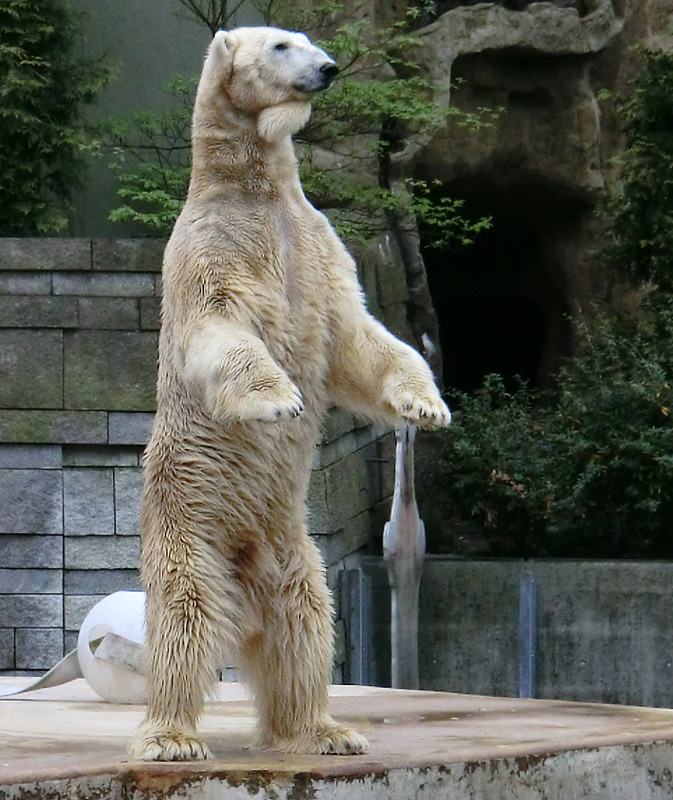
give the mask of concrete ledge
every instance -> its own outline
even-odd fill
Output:
[[[140,272],[160,272],[162,265],[163,254],[166,244],[166,239],[148,238],[123,239],[115,238],[93,238],[92,243],[92,261],[94,270]]]
[[[106,444],[108,436],[108,414],[104,411],[88,411],[13,409],[0,409],[0,439],[3,443],[34,444]]]
[[[3,743],[0,761],[0,798],[4,800],[100,797],[109,800],[188,798],[225,800],[250,797],[295,800],[408,800],[412,798],[464,800],[477,797],[481,800],[594,800],[660,800],[673,797],[670,768],[673,757],[673,710],[498,698],[425,692],[406,692],[370,687],[333,687],[331,709],[336,718],[356,726],[370,738],[371,752],[358,757],[291,756],[259,751],[253,744],[253,710],[240,684],[220,684],[218,701],[209,705],[200,729],[215,754],[215,761],[186,764],[145,764],[127,761],[124,751],[126,741],[144,714],[141,707],[108,705],[98,701],[83,680],[27,696],[23,700],[1,700],[0,739]],[[1,679],[0,685],[22,685],[22,679]]]
[[[32,237],[34,238],[0,238],[0,270],[90,270],[92,266],[92,245],[90,239],[80,238]]]

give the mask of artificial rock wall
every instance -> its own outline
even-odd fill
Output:
[[[620,181],[616,165],[624,147],[622,105],[633,94],[632,80],[641,68],[641,49],[671,50],[673,9],[672,0],[554,0],[550,3],[524,0],[436,0],[419,19],[421,46],[416,53],[437,104],[482,120],[479,124],[467,124],[464,116],[449,114],[438,127],[422,126],[403,149],[391,155],[397,177],[429,181],[437,195],[464,200],[461,214],[470,219],[491,218],[491,228],[480,233],[470,248],[435,249],[430,231],[421,234],[421,245],[429,286],[437,313],[445,383],[469,392],[479,389],[486,374],[496,372],[510,378],[519,374],[536,386],[549,387],[562,359],[574,351],[570,319],[592,314],[596,303],[614,302],[622,295],[594,253],[602,246],[605,221],[596,214],[597,205]],[[414,4],[409,0],[371,0],[377,22],[398,19]]]
[[[0,674],[42,672],[74,646],[81,620],[100,596],[119,590],[139,588],[137,568],[139,555],[138,514],[142,481],[140,460],[151,430],[154,402],[163,241],[150,239],[0,239]],[[382,525],[391,484],[393,444],[383,431],[358,423],[352,415],[335,409],[326,420],[322,445],[317,450],[309,497],[309,527],[324,556],[330,583],[335,588],[340,566],[365,546]],[[375,266],[368,286],[376,309],[398,315],[403,299],[390,294],[390,281],[379,299]],[[343,650],[342,624],[337,622],[339,649],[335,679],[339,679]]]

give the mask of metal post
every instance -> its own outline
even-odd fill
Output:
[[[370,664],[370,644],[372,636],[371,587],[371,579],[361,568],[344,570],[340,574],[341,586],[342,608],[347,610],[345,620],[347,632],[348,650],[348,678],[350,683],[358,685],[371,685]]]
[[[418,621],[420,584],[425,547],[424,525],[419,515],[415,497],[413,446],[416,429],[413,425],[406,423],[396,431],[397,440],[396,455],[395,487],[390,521],[385,525],[383,537],[383,551],[387,566],[391,590],[391,628],[392,688],[418,689],[419,684],[418,655]]]
[[[536,693],[536,666],[537,644],[537,583],[529,572],[522,577],[520,586],[519,625],[519,698],[534,698]]]

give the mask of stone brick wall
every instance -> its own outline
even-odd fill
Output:
[[[156,373],[156,348],[159,323],[161,241],[137,239],[0,239],[0,674],[40,673],[74,646],[81,621],[97,597],[122,589],[139,589],[137,570],[139,547],[137,519],[141,487],[140,459],[151,429]],[[383,523],[385,502],[391,488],[391,437],[335,409],[327,419],[322,447],[317,450],[310,491],[310,528],[327,562],[329,583],[335,588],[340,567],[367,544]],[[338,622],[338,639],[343,642],[343,628]]]

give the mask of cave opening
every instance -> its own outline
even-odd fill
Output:
[[[473,244],[439,249],[432,247],[432,231],[421,231],[421,243],[431,295],[438,316],[444,383],[447,388],[472,393],[479,390],[487,374],[496,373],[502,376],[508,389],[515,389],[520,377],[534,388],[550,388],[562,358],[570,353],[571,339],[569,320],[570,302],[563,269],[563,233],[586,209],[585,205],[550,188],[531,181],[498,186],[488,180],[473,176],[443,184],[440,191],[465,201],[461,213],[468,219],[491,218],[491,227],[477,235]]]

